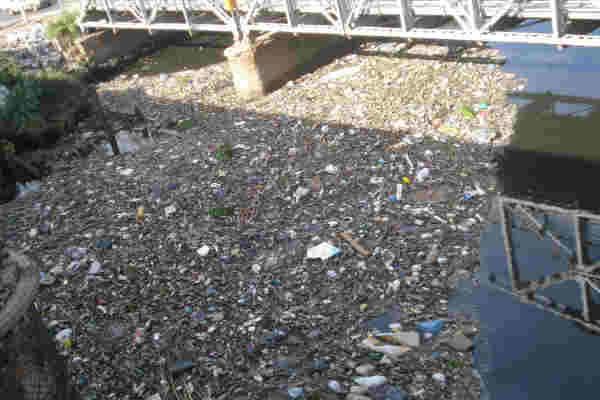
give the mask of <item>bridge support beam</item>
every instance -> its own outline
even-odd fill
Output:
[[[290,34],[278,34],[252,40],[245,40],[235,44],[224,52],[233,75],[234,85],[239,95],[246,99],[261,97],[282,86],[287,82],[295,79],[302,74],[308,72],[328,63],[335,58],[347,53],[352,49],[353,42],[340,37],[311,36],[295,37]]]

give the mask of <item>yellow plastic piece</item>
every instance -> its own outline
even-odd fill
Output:
[[[143,206],[139,206],[137,210],[136,219],[138,221],[143,221],[144,219],[144,210]]]
[[[237,9],[237,7],[236,0],[225,0],[225,9],[228,11],[232,11],[233,9]]]

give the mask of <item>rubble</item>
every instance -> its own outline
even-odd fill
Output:
[[[2,57],[4,62],[8,61],[16,63],[22,68],[24,72],[33,72],[40,71],[44,68],[60,69],[65,66],[63,57],[57,49],[53,46],[52,41],[45,38],[44,29],[44,25],[40,23],[35,23],[19,29],[8,30],[3,36],[2,51]]]

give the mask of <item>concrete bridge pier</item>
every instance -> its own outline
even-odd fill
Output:
[[[266,35],[253,40],[242,41],[225,50],[225,54],[233,75],[234,86],[241,97],[249,100],[263,96],[305,73],[313,71],[339,57],[350,52],[353,47],[353,41],[340,37],[314,35],[310,36],[306,35],[301,37],[283,33],[274,35]]]

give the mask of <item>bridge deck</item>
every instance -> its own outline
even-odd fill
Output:
[[[592,1],[552,0],[547,1],[533,0],[510,1],[484,0],[238,0],[235,14],[226,8],[229,0],[82,0],[82,16],[79,22],[83,28],[170,30],[231,32],[239,39],[251,31],[268,32],[288,32],[298,34],[317,34],[340,35],[348,37],[375,37],[507,42],[516,42],[582,46],[600,46],[600,37],[589,34],[600,25],[600,4]],[[548,20],[552,22],[552,33],[530,33],[509,31],[525,19]]]

